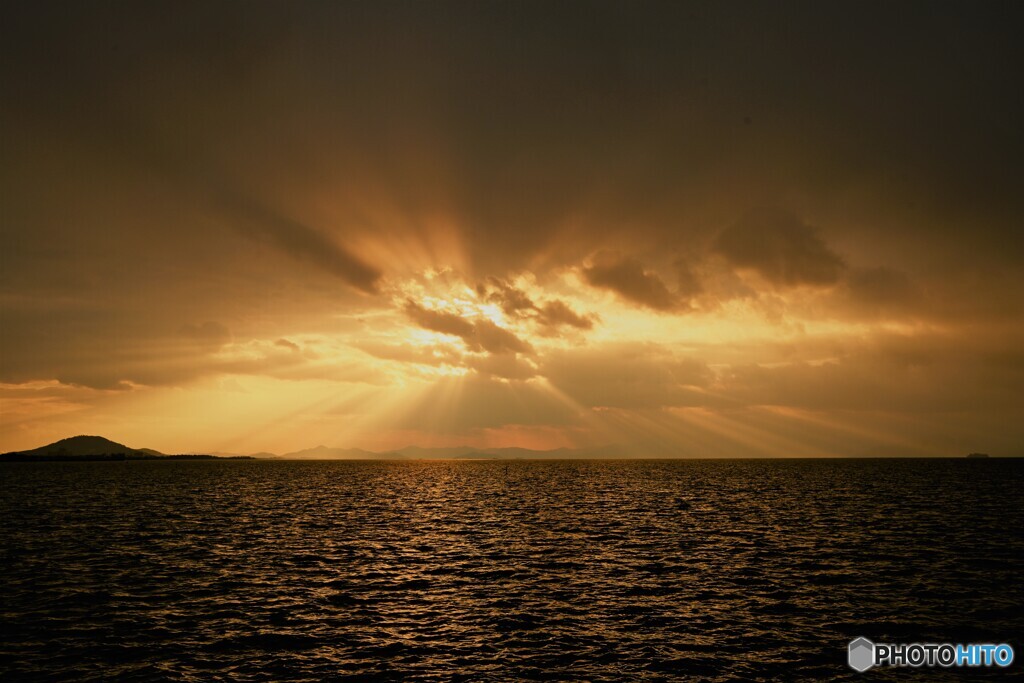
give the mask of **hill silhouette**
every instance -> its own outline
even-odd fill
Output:
[[[101,436],[81,435],[60,440],[35,449],[0,454],[0,461],[32,461],[59,460],[63,461],[108,460],[220,459],[296,459],[319,460],[355,460],[480,459],[503,460],[540,459],[597,459],[623,457],[622,449],[614,446],[582,448],[560,448],[548,450],[536,450],[517,447],[491,448],[477,448],[465,446],[449,447],[429,447],[411,446],[389,451],[373,451],[357,448],[328,447],[323,445],[278,455],[267,452],[244,455],[224,452],[196,455],[169,455],[150,448],[134,448]]]
[[[160,457],[164,454],[146,449],[136,449],[100,436],[81,435],[60,440],[51,444],[27,451],[21,451],[20,453],[27,456],[92,456],[122,454],[138,454],[151,457]]]
[[[391,451],[372,451],[356,448],[338,448],[321,445],[316,447],[288,453],[276,457],[280,459],[407,459],[411,460],[450,459],[460,460],[473,459],[507,460],[528,459],[581,459],[622,457],[622,451],[614,446],[583,448],[561,448],[549,450],[536,450],[517,447],[489,448],[477,448],[465,446],[447,447],[431,447],[409,446]]]
[[[136,449],[100,436],[80,435],[61,440],[35,449],[0,454],[0,461],[42,461],[137,460],[200,459],[215,459],[214,455],[168,455],[149,448]]]
[[[319,445],[319,446],[285,454],[280,458],[287,459],[391,459],[401,456],[391,452],[374,452],[356,448],[335,448]]]

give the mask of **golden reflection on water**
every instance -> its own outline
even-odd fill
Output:
[[[0,485],[5,581],[0,591],[5,627],[0,653],[12,677],[80,679],[93,675],[248,680],[352,677],[356,680],[572,680],[833,678],[846,676],[844,643],[861,633],[881,639],[1000,641],[1021,630],[1019,559],[1024,554],[1021,462],[1015,461],[543,461],[62,463],[5,465]]]

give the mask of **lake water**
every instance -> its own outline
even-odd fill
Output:
[[[927,680],[1021,675],[1024,646],[1024,460],[559,461],[319,462],[242,461],[0,464],[0,630],[0,680],[456,681],[570,680],[574,681],[872,679]],[[860,634],[878,642],[1010,642],[1019,657],[1009,670],[879,670],[857,675],[846,666],[846,643]]]

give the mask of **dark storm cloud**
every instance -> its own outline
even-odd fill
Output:
[[[486,294],[488,300],[498,304],[506,314],[514,316],[528,314],[536,310],[536,305],[526,293],[506,282],[497,278],[490,278],[486,286],[481,284],[478,290],[481,294]],[[487,290],[493,287],[493,291]]]
[[[737,267],[753,269],[771,282],[781,285],[829,285],[837,282],[845,266],[844,261],[825,244],[815,229],[788,211],[776,208],[762,208],[749,212],[718,235],[713,248]]]
[[[548,302],[540,309],[536,318],[538,323],[544,327],[557,328],[563,326],[567,326],[582,330],[588,330],[593,328],[595,321],[595,316],[591,315],[584,316],[577,313],[568,305],[560,300],[553,300]]]
[[[382,263],[366,263],[347,245],[354,232],[397,230],[379,216],[446,215],[456,227],[480,276],[532,263],[573,263],[629,226],[637,241],[679,246],[732,223],[736,205],[795,198],[824,222],[837,213],[875,218],[857,227],[874,239],[913,242],[927,233],[935,251],[949,251],[970,224],[979,257],[997,262],[1020,257],[1023,242],[1013,223],[1024,203],[1013,180],[1021,176],[1021,106],[1014,67],[1024,56],[1013,27],[1021,25],[1019,4],[905,4],[899,13],[872,3],[787,3],[783,7],[742,2],[350,3],[187,2],[173,3],[20,3],[4,7],[1,75],[12,128],[32,120],[47,133],[91,141],[99,157],[128,146],[137,166],[162,168],[198,184],[251,234],[335,273],[361,291],[373,291]],[[303,220],[293,208],[310,199],[331,203],[332,222]],[[378,215],[358,205],[372,197],[390,205]]]
[[[700,294],[704,291],[704,287],[698,277],[693,270],[693,265],[684,260],[676,260],[675,266],[677,281],[677,292],[680,297],[687,298],[691,298]]]
[[[254,191],[247,191],[223,171],[217,172],[215,162],[198,153],[194,156],[185,155],[171,147],[168,141],[149,139],[146,131],[134,131],[140,138],[132,141],[130,136],[111,145],[115,150],[120,146],[129,162],[137,164],[153,175],[155,182],[187,202],[195,205],[210,218],[251,239],[264,243],[301,262],[322,269],[361,292],[375,294],[382,273],[379,268],[366,262],[340,243],[340,238],[330,232],[307,224],[257,198]]]
[[[473,323],[473,332],[468,338],[464,338],[471,350],[484,350],[491,354],[514,353],[523,353],[528,354],[533,352],[531,345],[519,338],[511,332],[486,319],[479,319]]]
[[[611,290],[627,300],[658,311],[668,311],[678,308],[680,304],[679,298],[669,290],[663,281],[656,273],[646,270],[641,262],[636,259],[609,252],[602,252],[595,255],[593,264],[582,269],[584,279],[592,286]]]
[[[480,284],[477,291],[489,301],[498,304],[506,314],[515,319],[530,319],[540,327],[545,335],[556,335],[560,327],[569,327],[581,330],[591,330],[598,318],[593,314],[579,314],[567,303],[559,299],[552,299],[538,305],[523,291],[503,280],[491,277],[486,285]]]
[[[268,5],[243,9],[234,3],[187,4],[155,5],[142,13],[122,3],[98,3],[89,7],[43,3],[36,11],[23,7],[10,12],[8,29],[22,34],[5,42],[6,58],[0,74],[8,105],[0,111],[2,125],[21,130],[26,156],[46,159],[59,153],[79,175],[53,184],[53,193],[72,194],[84,186],[125,205],[156,195],[171,195],[194,225],[179,225],[180,232],[196,240],[194,211],[214,221],[335,276],[361,292],[375,293],[381,272],[348,249],[337,229],[311,225],[279,206],[254,181],[280,178],[277,164],[294,168],[298,160],[285,154],[271,161],[268,154],[286,133],[274,116],[280,113],[280,103],[264,110],[263,97],[249,90],[255,75],[264,71],[293,22]],[[118,216],[106,220],[105,231],[112,234],[139,229]],[[31,172],[37,161],[17,158],[2,171]],[[152,210],[165,212],[154,223],[166,220],[166,209],[158,204]],[[131,188],[125,187],[124,175],[132,176]]]
[[[324,232],[287,218],[244,198],[224,195],[216,203],[225,209],[233,227],[257,239],[264,240],[295,258],[326,270],[358,290],[371,294],[377,292],[377,283],[381,276],[381,271],[353,254]]]
[[[464,341],[473,338],[475,330],[474,324],[464,317],[454,314],[426,309],[412,301],[407,301],[404,310],[411,320],[425,329],[462,338]]]
[[[456,314],[426,309],[412,301],[407,301],[404,310],[407,316],[414,322],[425,329],[459,337],[464,341],[471,351],[485,351],[491,354],[514,353],[533,353],[531,345],[520,339],[511,332],[486,319],[469,320]]]
[[[930,307],[923,291],[906,273],[888,267],[852,268],[848,273],[838,292],[842,300],[837,303],[849,310],[855,315],[868,318],[876,317],[926,317],[934,314],[934,310]]]

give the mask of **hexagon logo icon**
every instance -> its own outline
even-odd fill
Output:
[[[874,643],[864,637],[859,637],[849,643],[848,650],[848,662],[850,667],[858,672],[863,672],[874,666]]]

